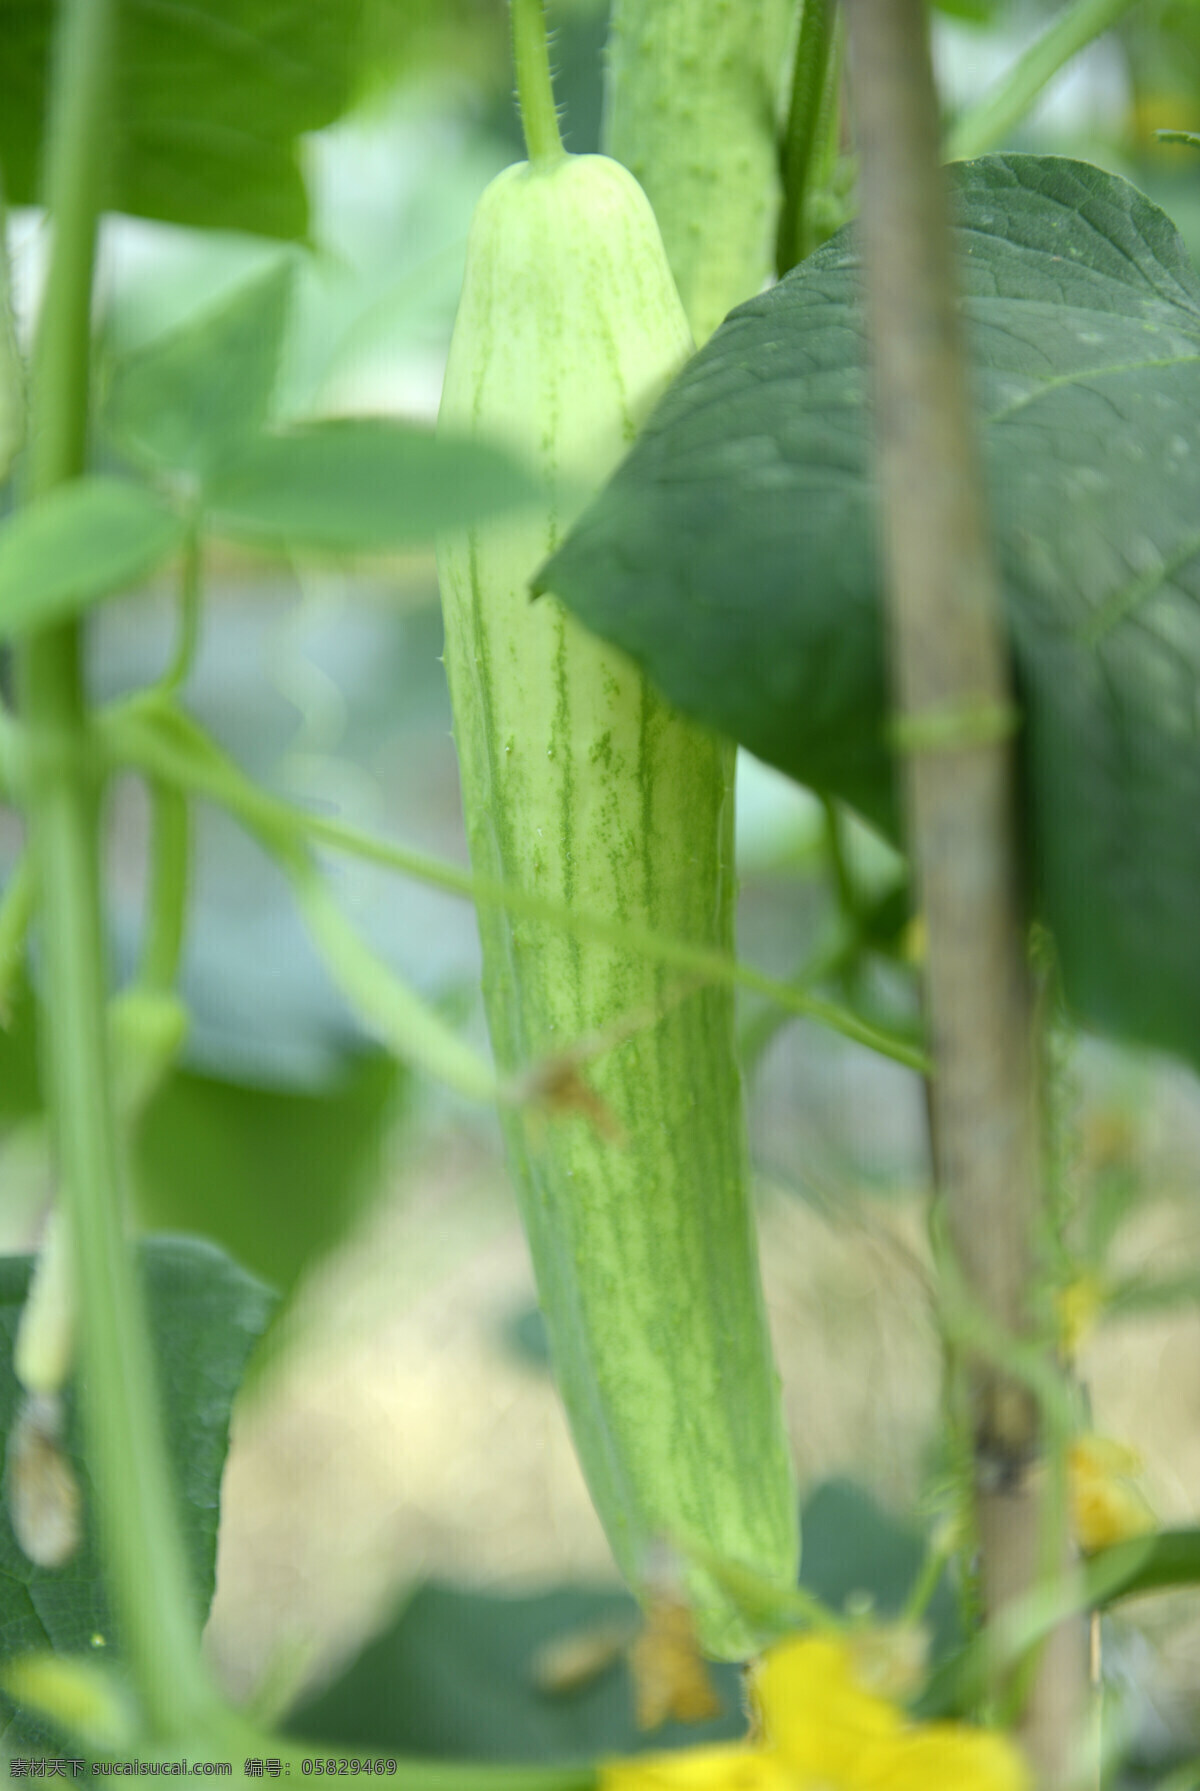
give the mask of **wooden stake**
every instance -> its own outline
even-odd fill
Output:
[[[853,102],[861,161],[862,236],[874,372],[875,429],[898,747],[903,753],[909,835],[928,938],[925,995],[934,1069],[932,1101],[937,1177],[948,1237],[973,1304],[1007,1334],[1029,1340],[1040,1175],[1039,1127],[1033,1044],[1033,1004],[1017,878],[1012,701],[966,377],[937,140],[938,108],[928,53],[924,0],[846,0]],[[1047,1536],[1046,1474],[1035,1472],[1041,1447],[1039,1413],[1030,1389],[980,1352],[970,1362],[976,1505],[986,1607],[991,1616],[1036,1587],[1048,1561],[1067,1569],[1067,1535]],[[1081,1759],[1086,1660],[1080,1623],[1058,1629],[1040,1652],[1019,1733],[1044,1791],[1066,1791]]]

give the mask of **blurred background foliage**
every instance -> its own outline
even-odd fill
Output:
[[[522,153],[501,0],[362,0],[355,56],[342,68],[340,98],[358,97],[344,118],[301,140],[312,253],[301,252],[273,407],[280,417],[376,412],[428,418],[435,413],[471,210],[486,179]],[[237,1202],[207,1224],[274,1278],[291,1282],[308,1252],[336,1237],[339,1198],[354,1212],[373,1140],[447,1102],[432,1090],[411,1101],[401,1074],[381,1066],[307,945],[281,878],[225,817],[202,812],[185,988],[193,1019],[184,1067],[147,1116],[143,1141],[147,1214],[193,1228],[207,1203],[166,1173],[174,1126],[189,1142],[181,1160],[211,1149],[216,1184],[256,1159],[251,1108],[218,1100],[217,1087],[244,1090],[271,1126],[310,1139],[280,1182],[291,1189],[293,1225],[229,1232]],[[271,785],[390,827],[408,841],[462,858],[431,556],[355,565],[283,564],[219,549],[208,559],[203,643],[188,689],[189,704],[248,770]],[[1063,72],[1008,146],[1084,155],[1134,180],[1171,211],[1194,249],[1200,244],[1200,167],[1188,147],[1159,144],[1154,131],[1200,129],[1200,4],[1195,0],[1149,0]],[[112,367],[279,260],[280,249],[257,236],[112,217],[103,250],[102,363]],[[825,819],[804,794],[749,760],[743,764],[740,833],[746,953],[785,974],[807,958],[832,922]],[[372,871],[338,868],[343,894],[389,957],[477,1028],[473,924],[466,908]],[[948,113],[972,101],[1056,8],[1019,0],[948,0],[934,11],[935,48]],[[568,148],[582,153],[599,147],[607,7],[592,0],[565,0],[552,8],[556,85]],[[91,664],[97,696],[111,696],[151,678],[170,652],[172,593],[163,586],[108,606],[95,624]],[[845,845],[865,902],[877,903],[881,953],[853,970],[870,985],[864,998],[901,1013],[911,1002],[910,978],[895,956],[906,916],[899,865],[875,837],[852,824]],[[145,820],[136,788],[119,787],[112,806],[115,956],[127,968],[137,942]],[[24,1002],[4,1038],[3,1104],[16,1116],[36,1108],[31,1008]],[[41,214],[15,206],[11,224],[18,303],[28,319],[44,250]],[[746,1039],[756,1060],[792,1025],[749,1008]],[[269,1165],[285,1155],[273,1144],[252,1178],[268,1205]],[[324,1164],[353,1138],[349,1175]],[[327,1154],[316,1114],[327,1102],[331,1135]],[[897,1162],[909,1159],[918,1126],[897,1143]]]
[[[492,1583],[470,1608],[437,1586],[406,1603],[358,1675],[306,1713],[334,1738],[333,1710],[365,1697],[374,1724],[413,1657],[433,1676],[368,1737],[376,1745],[446,1747],[461,1728],[437,1701],[437,1664],[455,1637],[498,1672],[512,1620],[488,1601],[565,1572],[596,1581],[610,1572],[556,1420],[492,1116],[408,1076],[361,1031],[308,943],[281,875],[225,816],[200,808],[183,986],[192,1021],[183,1057],[140,1120],[132,1169],[142,1227],[206,1237],[287,1297],[235,1433],[211,1648],[230,1683],[279,1703],[350,1661],[364,1633],[388,1622],[424,1571]],[[275,399],[277,415],[435,414],[472,209],[487,180],[521,153],[502,0],[366,0],[340,14],[345,43],[319,99],[329,120],[299,139],[307,215],[280,212],[278,235],[303,238]],[[936,1503],[935,1360],[919,1202],[928,1175],[921,1087],[905,1070],[749,1000],[743,1006],[749,1116],[770,1246],[769,1287],[804,1484],[848,1470],[879,1496]],[[186,702],[248,771],[275,790],[465,863],[432,553],[315,565],[217,548],[207,553],[202,639]],[[1142,1286],[1142,1333],[1120,1329],[1095,1378],[1164,1444],[1155,1490],[1178,1522],[1200,1505],[1194,1282],[1200,1101],[1190,1075],[1082,1041],[1063,1084],[1076,1094],[1070,1179],[1085,1241],[1092,1202],[1104,1204],[1103,1249],[1123,1247],[1126,1282]],[[879,839],[743,755],[739,772],[742,955],[782,976],[825,954],[836,993],[897,1026],[913,1020],[915,995],[902,864]],[[1134,181],[1167,209],[1200,256],[1200,157],[1155,132],[1200,130],[1200,0],[1145,0],[1058,79],[1006,147],[1084,156]],[[101,257],[102,366],[110,369],[280,258],[278,240],[121,214],[107,222]],[[469,906],[348,860],[334,866],[338,897],[382,954],[482,1042],[475,926]],[[25,1251],[36,1239],[49,1185],[32,1000],[19,985],[0,1036],[0,1247]],[[1115,1644],[1139,1758],[1169,1761],[1188,1745],[1200,1675],[1200,1630],[1193,1614],[1166,1624],[1162,1608]],[[835,1600],[872,1586],[885,1609],[912,1571],[912,1533],[844,1485],[807,1526],[805,1575]],[[1032,0],[943,0],[933,15],[936,59],[948,114],[971,103],[1057,8]],[[91,628],[90,673],[98,698],[135,688],[163,668],[173,647],[173,589],[162,582],[104,607]],[[555,80],[569,150],[600,146],[607,7],[592,0],[553,0]],[[141,927],[147,816],[142,791],[124,781],[113,790],[108,826],[114,965],[128,973]],[[17,301],[26,329],[39,288],[46,236],[27,161],[4,156]],[[516,1694],[503,1703],[511,1750],[571,1752],[554,1717],[550,1744]],[[617,1598],[573,1590],[548,1631],[531,1604],[522,1619],[530,1646]],[[627,1698],[606,1730],[581,1704],[576,1751],[625,1740]],[[840,952],[839,884],[872,919],[857,953]],[[0,815],[0,873],[15,864],[20,828]],[[1164,1257],[1177,1305],[1153,1295]],[[443,1682],[461,1696],[462,1663]]]

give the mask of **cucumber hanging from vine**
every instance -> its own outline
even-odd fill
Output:
[[[732,749],[676,716],[626,659],[589,636],[552,598],[531,603],[527,583],[586,499],[610,473],[692,344],[651,207],[631,174],[604,156],[565,156],[558,141],[542,36],[540,80],[520,83],[530,161],[506,169],[483,194],[474,217],[438,425],[448,433],[502,441],[529,460],[544,484],[544,506],[438,544],[446,661],[473,868],[543,896],[708,945],[732,945]],[[686,985],[647,958],[485,907],[480,913],[486,1009],[497,1063],[512,1078],[547,1057],[586,1047],[589,1095],[570,1112],[511,1106],[503,1116],[508,1159],[527,1231],[554,1364],[583,1470],[620,1567],[643,1599],[651,1599],[655,1543],[675,1549],[702,1646],[721,1658],[751,1652],[757,1636],[703,1560],[716,1556],[790,1586],[799,1548],[793,1480],[761,1291],[729,990]]]

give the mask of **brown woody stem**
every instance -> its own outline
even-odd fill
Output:
[[[994,1331],[1027,1342],[1035,1335],[1036,1241],[1041,1220],[1039,1120],[1033,1042],[1033,1003],[1017,874],[1014,756],[1008,718],[1012,701],[955,290],[945,186],[938,162],[938,108],[928,53],[924,0],[846,0],[854,107],[861,164],[862,237],[874,375],[875,432],[893,681],[911,846],[927,929],[926,1001],[934,1068],[932,1107],[937,1178],[950,1246],[969,1297]],[[992,1617],[1068,1566],[1068,1547],[1060,1501],[1047,1496],[1042,1415],[1030,1386],[967,1341],[976,1510],[985,1608]],[[1055,1632],[1041,1652],[1024,1706],[1020,1732],[1041,1786],[1064,1791],[1077,1768],[1085,1689],[1083,1637],[1074,1621]],[[998,725],[949,727],[946,720],[975,716]]]

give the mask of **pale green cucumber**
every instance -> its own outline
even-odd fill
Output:
[[[692,344],[650,206],[631,175],[606,157],[565,157],[509,168],[483,194],[473,224],[438,426],[514,446],[545,480],[545,506],[438,545],[448,671],[472,864],[477,871],[553,899],[708,945],[732,946],[732,750],[675,716],[625,659],[584,632],[552,598],[531,602],[527,585],[584,500],[612,469]],[[689,987],[645,958],[486,908],[480,911],[486,1004],[496,1060],[508,1074],[611,1029],[616,1042],[587,1066],[588,1078],[616,1125],[608,1131],[586,1115],[510,1108],[504,1129],[560,1388],[593,1499],[625,1577],[644,1595],[652,1543],[668,1541],[686,1563],[692,1545],[791,1585],[798,1549],[794,1488],[760,1286],[729,990]],[[754,1633],[709,1573],[692,1561],[684,1574],[703,1647],[734,1659],[754,1647]]]
[[[604,147],[634,173],[648,195],[661,226],[670,266],[698,345],[703,343],[732,307],[757,293],[774,269],[774,245],[781,191],[778,119],[788,46],[794,25],[795,0],[613,0],[608,49]]]

